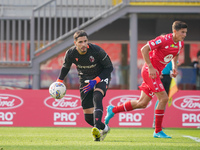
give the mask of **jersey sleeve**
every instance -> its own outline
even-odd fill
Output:
[[[100,48],[99,55],[100,59],[100,63],[105,67],[103,68],[107,68],[113,65],[112,64],[112,63],[109,56],[108,55],[102,48]]]
[[[70,58],[70,54],[71,54],[70,50],[68,50],[65,55],[63,66],[61,69],[60,73],[58,78],[61,80],[64,80],[65,77],[68,73],[72,64],[72,62]]]
[[[163,42],[163,37],[162,36],[158,36],[158,37],[147,42],[151,50],[159,49],[162,45],[164,41]]]
[[[101,48],[100,49],[99,54],[100,62],[104,69],[103,70],[99,75],[100,78],[103,79],[110,77],[110,75],[113,70],[113,66],[110,58],[106,52]]]
[[[70,68],[72,64],[72,62],[71,57],[72,59],[71,55],[71,51],[69,50],[68,50],[65,55],[63,66],[64,67],[70,69]]]

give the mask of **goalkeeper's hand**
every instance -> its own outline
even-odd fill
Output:
[[[100,77],[97,76],[95,79],[91,80],[85,80],[85,83],[89,83],[87,85],[83,87],[84,94],[85,93],[86,93],[93,89],[95,85],[101,81]]]

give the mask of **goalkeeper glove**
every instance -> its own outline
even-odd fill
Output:
[[[101,81],[100,77],[97,76],[95,79],[91,80],[85,80],[85,83],[89,83],[87,85],[83,87],[84,94],[85,93],[86,93],[93,89],[95,85]]]

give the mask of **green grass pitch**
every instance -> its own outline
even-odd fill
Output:
[[[184,129],[170,128],[164,129],[164,132],[172,137],[172,139],[158,139],[152,137],[154,129],[149,128],[111,128],[110,132],[107,136],[104,141],[98,142],[93,141],[91,133],[91,128],[83,128],[61,127],[45,127],[41,128],[37,127],[0,127],[0,150],[110,150],[158,150],[200,150],[200,129]]]

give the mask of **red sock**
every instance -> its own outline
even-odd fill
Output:
[[[155,121],[155,132],[157,133],[161,131],[162,131],[162,122],[164,115],[164,110],[155,110],[155,118],[156,116]]]
[[[112,111],[114,112],[112,113],[117,113],[127,111],[133,110],[131,103],[131,101],[127,101],[129,102],[126,102],[118,106],[115,106]]]

